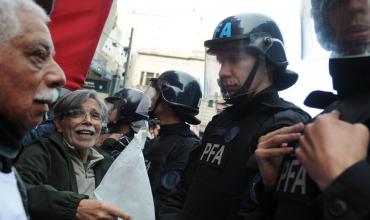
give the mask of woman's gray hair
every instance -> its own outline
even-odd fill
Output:
[[[44,9],[38,5],[32,0],[0,0],[0,45],[17,36],[21,33],[22,29],[21,25],[20,25],[17,13],[20,11],[32,12],[33,13],[46,23],[50,21],[50,20]]]
[[[101,101],[97,96],[97,95],[96,91],[92,90],[84,89],[80,89],[82,90],[77,90],[69,93],[61,97],[56,103],[53,109],[56,118],[61,117],[70,110],[81,109],[83,103],[84,103],[89,99],[94,99],[98,104],[100,108],[101,112],[102,120],[106,122],[107,114],[107,107],[104,102]]]

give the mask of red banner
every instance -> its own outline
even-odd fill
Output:
[[[85,79],[94,54],[106,20],[108,16],[113,0],[56,0],[51,16],[51,20],[49,26],[53,39],[56,51],[56,56],[55,58],[66,74],[67,82],[65,87],[71,90],[82,88]]]

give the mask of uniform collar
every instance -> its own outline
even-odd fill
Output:
[[[370,75],[365,70],[369,67],[370,63],[370,57],[357,57],[355,58],[351,58],[329,59],[329,72],[332,78],[333,83],[333,87],[337,92],[339,98],[348,98],[364,94],[370,94]]]
[[[189,130],[189,125],[184,122],[179,123],[164,125],[160,125],[160,130],[158,136],[172,134],[179,132]]]

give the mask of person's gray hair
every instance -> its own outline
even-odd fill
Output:
[[[31,12],[37,16],[46,23],[50,21],[50,19],[43,8],[38,5],[32,0],[0,0],[0,47],[4,43],[20,34],[22,30],[17,14],[20,11]]]
[[[71,110],[77,109],[81,109],[82,104],[86,102],[90,98],[95,100],[98,104],[100,108],[101,112],[102,120],[106,122],[107,114],[107,107],[104,102],[101,101],[97,96],[97,95],[96,91],[92,90],[84,89],[80,89],[82,90],[76,90],[72,92],[68,93],[60,98],[56,103],[53,109],[56,118],[61,117],[66,113]]]

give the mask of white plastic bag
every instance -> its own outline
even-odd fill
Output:
[[[140,130],[129,144],[115,160],[98,186],[95,191],[96,199],[108,202],[118,207],[127,212],[136,220],[155,220],[155,214],[152,193],[142,151],[145,143],[148,132],[144,130]]]

